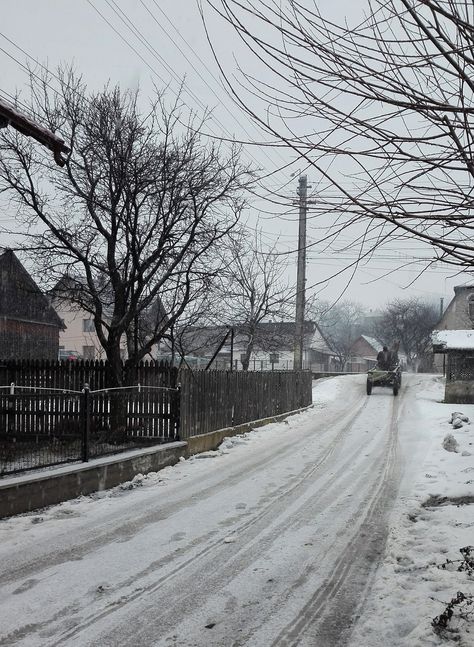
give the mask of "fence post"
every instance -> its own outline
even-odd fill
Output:
[[[89,458],[90,425],[90,389],[87,383],[83,386],[81,402],[81,412],[82,442],[82,462],[88,462]]]
[[[175,440],[180,440],[180,422],[181,400],[181,384],[178,383],[176,390],[171,391],[171,404],[170,402],[171,423],[173,427]]]
[[[7,424],[6,426],[8,433],[15,433],[15,400],[9,397],[7,399],[8,404],[6,420]],[[10,394],[12,397],[15,393],[15,383],[11,381],[10,388]]]

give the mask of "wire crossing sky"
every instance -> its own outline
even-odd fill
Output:
[[[29,0],[18,0],[3,7],[3,18],[0,30],[0,54],[2,62],[1,97],[11,102],[17,97],[19,107],[24,109],[28,99],[26,88],[30,71],[40,74],[46,67],[51,73],[50,88],[57,88],[56,69],[62,63],[72,63],[93,92],[109,82],[133,90],[139,88],[144,111],[155,89],[165,89],[170,102],[180,93],[186,107],[200,115],[209,114],[204,126],[204,133],[221,140],[242,142],[244,159],[257,169],[260,179],[250,200],[251,204],[244,217],[252,231],[261,230],[264,242],[289,258],[290,280],[295,278],[298,223],[298,205],[296,192],[299,174],[307,174],[309,183],[307,273],[307,290],[328,301],[336,300],[345,289],[344,296],[373,308],[381,306],[390,298],[416,295],[438,300],[451,298],[453,285],[469,281],[469,276],[456,276],[455,270],[436,265],[416,279],[425,266],[419,259],[429,257],[429,251],[419,243],[398,238],[367,254],[358,262],[361,232],[342,230],[335,240],[328,237],[328,228],[335,224],[313,207],[324,184],[293,151],[270,140],[267,134],[246,116],[226,90],[221,73],[212,53],[208,37],[226,74],[237,80],[239,68],[247,71],[253,61],[232,29],[203,2],[204,26],[198,3],[191,0],[82,0],[72,3],[50,0],[34,3]],[[350,4],[325,0],[318,3],[321,12],[328,11],[339,19],[350,11],[352,20],[360,20],[366,1],[358,0]],[[4,205],[0,217],[0,225],[11,224],[13,215],[11,207]]]

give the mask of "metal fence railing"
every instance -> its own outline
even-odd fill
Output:
[[[81,391],[70,391],[32,387],[18,387],[13,384],[7,387],[0,387],[0,475],[8,474],[75,461],[86,461],[90,458],[120,452],[131,448],[172,441],[178,438],[179,422],[179,390],[175,388],[140,386],[91,391],[87,386]]]

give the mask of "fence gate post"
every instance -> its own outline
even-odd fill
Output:
[[[171,423],[173,431],[174,440],[180,440],[180,429],[181,407],[181,386],[179,383],[175,389],[167,392],[171,394],[170,410],[171,418]]]
[[[88,462],[89,458],[90,425],[90,389],[88,384],[85,383],[82,391],[80,415],[82,432],[82,462]]]
[[[6,427],[7,433],[15,433],[15,402],[14,398],[7,397],[7,402]],[[15,396],[15,384],[13,381],[10,385],[10,390],[9,392],[11,396]]]

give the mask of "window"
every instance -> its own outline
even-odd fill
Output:
[[[269,358],[270,363],[273,364],[279,363],[279,353],[270,353]]]
[[[94,360],[95,358],[95,347],[93,346],[83,346],[82,349],[82,355],[84,360]]]
[[[95,332],[94,321],[91,319],[83,319],[83,332]]]
[[[470,294],[468,298],[468,313],[469,317],[473,322],[474,320],[474,294]]]

